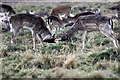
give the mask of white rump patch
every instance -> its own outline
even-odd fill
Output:
[[[76,15],[70,14],[70,17],[74,17]]]

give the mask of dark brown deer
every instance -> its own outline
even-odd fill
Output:
[[[72,27],[71,29],[70,29],[66,32],[61,35],[62,36],[56,39],[58,41],[64,41],[70,39],[74,33],[76,33],[79,29],[79,31],[83,32],[82,35],[82,51],[85,47],[85,43],[87,32],[88,31],[93,31],[98,30],[103,34],[109,38],[113,41],[114,45],[116,48],[120,47],[118,41],[115,37],[112,29],[113,25],[113,23],[111,19],[105,16],[95,15],[90,15],[86,16],[81,16],[77,19],[75,23]]]
[[[117,10],[118,12],[118,19],[120,19],[120,2],[119,4],[108,9],[113,10]]]
[[[16,13],[11,6],[4,4],[0,4],[0,13],[5,13],[10,16],[10,15],[15,14],[16,14]]]
[[[11,42],[12,44],[15,40],[15,37],[18,35],[21,30],[25,28],[26,29],[30,30],[32,33],[33,45],[33,49],[35,49],[36,48],[35,43],[36,45],[35,39],[36,35],[40,41],[43,47],[43,40],[47,40],[45,39],[50,40],[52,37],[52,35],[46,26],[46,24],[42,18],[40,17],[34,16],[36,15],[28,14],[16,14],[16,15],[11,17],[10,20],[10,26],[11,30],[13,33],[12,40],[11,38]],[[43,34],[43,38],[42,36]]]

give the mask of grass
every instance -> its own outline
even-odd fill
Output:
[[[118,77],[119,79],[120,71],[120,59],[119,50],[113,47],[112,48],[113,44],[112,41],[105,37],[105,36],[98,32],[92,32],[88,33],[87,38],[86,45],[86,49],[83,51],[81,51],[82,44],[81,43],[81,35],[79,34],[73,36],[73,42],[67,42],[49,43],[45,43],[44,42],[45,46],[41,47],[40,43],[37,40],[37,45],[36,43],[37,48],[36,50],[32,50],[32,45],[33,47],[31,32],[26,30],[25,30],[19,34],[17,38],[17,43],[15,44],[11,44],[10,41],[12,34],[11,32],[7,32],[3,34],[1,34],[0,35],[2,35],[2,43],[0,43],[0,59],[1,63],[0,64],[0,68],[2,68],[2,71],[0,73],[1,74],[3,78],[113,78],[110,80],[117,80]],[[14,8],[18,13],[21,12],[33,10],[38,11],[42,11],[46,9],[47,9],[51,10],[51,6],[43,7],[45,6],[23,6],[19,7]],[[108,9],[108,5],[112,5],[113,3],[106,4],[104,3],[98,4],[100,3],[92,4],[85,3],[83,4],[88,5],[88,7],[96,5],[97,8],[97,4],[102,5],[101,8],[104,9]],[[65,31],[69,29],[70,28],[66,28],[62,31],[55,32],[58,36],[59,35]],[[118,24],[116,22],[115,28],[116,28]],[[119,29],[115,29],[115,31],[117,30]]]

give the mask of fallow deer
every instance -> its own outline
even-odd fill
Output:
[[[10,30],[10,27],[6,25],[8,25],[8,23],[7,22],[3,22],[8,19],[10,19],[8,18],[14,14],[16,14],[16,13],[11,6],[4,4],[0,4],[0,25],[3,25],[1,26],[0,27],[2,32],[5,32]]]
[[[117,10],[118,12],[118,19],[120,19],[120,2],[119,4],[108,9],[113,10]]]
[[[51,33],[46,26],[46,24],[42,18],[40,17],[34,16],[36,15],[28,14],[16,14],[16,15],[11,17],[9,22],[11,30],[9,31],[13,32],[13,35],[11,41],[12,44],[15,40],[15,38],[19,33],[22,29],[27,29],[31,31],[32,33],[33,44],[33,48],[34,50],[36,48],[35,43],[36,45],[35,39],[36,35],[40,41],[43,47],[43,40],[47,40],[45,39],[49,40],[52,39],[52,34]],[[44,35],[43,37],[41,36]]]
[[[38,17],[43,17],[44,18],[49,16],[49,13],[46,9],[45,11],[39,12],[29,11],[31,12],[25,12],[28,14],[32,14]]]
[[[83,16],[91,15],[95,15],[95,13],[91,12],[82,12],[84,13],[79,13],[77,14],[73,17],[68,16],[68,20],[72,21],[64,26],[64,27],[71,26],[72,26],[77,19],[78,17]]]
[[[9,31],[7,30],[11,27],[8,26],[8,22],[6,21],[10,18],[4,13],[0,13],[0,32],[4,32]]]
[[[13,14],[17,14],[16,13],[11,6],[5,4],[1,4],[0,7],[0,13],[5,13],[9,15],[9,16]]]
[[[71,6],[66,5],[62,5],[55,8],[53,8],[50,14],[50,16],[56,16],[60,18],[61,19],[62,19],[61,15],[64,15],[66,18],[69,14],[70,15],[71,10]]]
[[[57,29],[63,28],[68,26],[72,26],[76,20],[79,16],[93,15],[95,15],[95,13],[89,12],[83,12],[85,13],[81,13],[77,14],[73,17],[68,16],[68,18],[63,18],[63,20],[62,20],[55,16],[50,16],[47,18],[47,22],[50,27],[50,30],[53,30],[51,29],[55,27]]]
[[[83,12],[92,12],[97,14],[100,15],[102,14],[102,10],[99,8],[92,8],[82,7],[79,6],[74,8],[75,9],[77,10],[77,9]]]
[[[112,40],[114,44],[114,46],[118,48],[119,47],[120,47],[117,39],[116,39],[112,29],[113,25],[113,23],[111,19],[105,16],[95,15],[89,15],[87,16],[81,16],[77,19],[75,23],[72,27],[72,28],[68,30],[68,31],[64,33],[59,37],[55,40],[58,41],[64,41],[70,39],[74,33],[76,33],[78,30],[82,32],[83,30],[82,37],[82,51],[85,47],[85,42],[87,31],[93,31],[98,30],[103,34]]]
[[[55,16],[49,16],[47,19],[47,23],[49,26],[49,30],[52,31],[55,27],[55,30],[60,30],[61,27],[62,29],[62,25],[63,27],[66,23],[70,22],[69,21],[63,18],[63,20],[62,20],[59,18]]]

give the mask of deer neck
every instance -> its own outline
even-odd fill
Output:
[[[78,31],[78,28],[74,23],[73,27],[64,33],[63,33],[61,38],[63,39],[61,40],[69,40],[74,34],[75,33]]]

